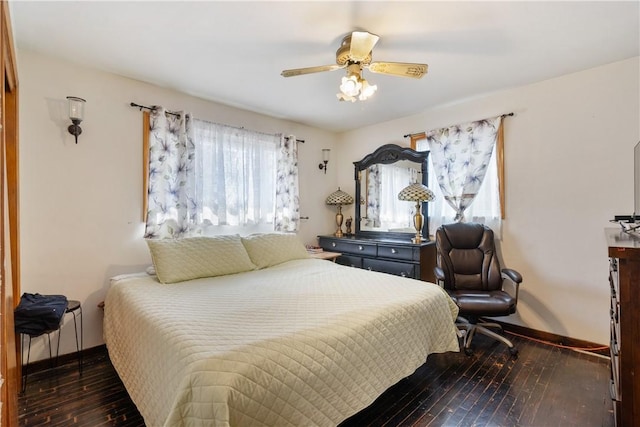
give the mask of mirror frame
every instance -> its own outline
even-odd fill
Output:
[[[429,151],[423,151],[419,152],[412,149],[394,144],[386,144],[378,148],[372,153],[368,154],[360,161],[354,162],[355,174],[355,233],[356,237],[409,241],[409,243],[416,233],[377,231],[371,231],[361,230],[361,206],[360,201],[362,197],[361,190],[361,185],[362,171],[374,164],[392,164],[399,161],[406,160],[421,164],[422,184],[427,185],[428,181],[428,163]],[[429,241],[429,223],[427,202],[423,202],[421,208],[422,213],[424,217],[424,221],[421,233],[425,241]]]

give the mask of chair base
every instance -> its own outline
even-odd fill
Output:
[[[507,345],[512,356],[516,359],[518,352],[511,341],[505,337],[489,329],[490,328],[494,328],[502,331],[502,326],[497,323],[478,321],[478,323],[473,323],[463,317],[459,316],[456,322],[457,326],[462,333],[463,347],[465,354],[471,355],[473,352],[471,345],[474,335],[477,333],[490,337]]]

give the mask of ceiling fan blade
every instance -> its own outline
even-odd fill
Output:
[[[281,72],[282,77],[289,77],[320,72],[328,71],[332,71],[343,68],[345,67],[341,65],[327,65],[323,66],[319,66],[286,70]]]
[[[428,65],[426,64],[409,63],[387,62],[373,62],[366,67],[372,72],[397,76],[414,78],[418,79],[427,73]]]
[[[365,60],[369,55],[379,39],[379,36],[366,32],[353,31],[351,36],[350,45],[350,56],[352,61],[359,62]]]

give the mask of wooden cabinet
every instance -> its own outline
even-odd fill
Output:
[[[436,263],[435,241],[430,241],[417,244],[405,241],[351,237],[338,238],[333,236],[319,236],[319,246],[328,251],[339,252],[343,254],[335,260],[340,264],[403,276],[431,282],[435,282],[434,271]]]
[[[640,374],[640,236],[629,235],[618,229],[607,229],[606,233],[610,266],[609,278],[611,293],[610,317],[611,394],[616,425],[625,427],[640,426],[640,378],[636,378],[636,373]]]

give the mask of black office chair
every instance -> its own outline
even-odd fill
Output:
[[[503,329],[499,324],[483,321],[482,317],[494,317],[507,316],[516,312],[519,286],[523,278],[517,271],[506,268],[501,269],[495,249],[493,230],[481,224],[471,223],[453,223],[440,226],[436,232],[437,264],[435,271],[436,279],[445,289],[459,308],[458,326],[463,332],[463,346],[465,353],[469,355],[473,353],[471,343],[475,333],[480,333],[505,343],[508,347],[512,356],[517,358],[517,350],[510,340],[488,328]],[[514,297],[503,289],[503,281],[508,278],[515,285]]]

